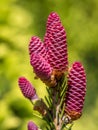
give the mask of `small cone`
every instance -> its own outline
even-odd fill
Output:
[[[34,123],[31,121],[29,121],[28,124],[27,128],[28,126],[28,130],[38,130],[38,128],[35,123]]]
[[[86,92],[86,76],[85,71],[83,67],[80,62],[77,62],[73,63],[73,64],[69,72],[68,77],[68,89],[66,95],[66,99],[65,104],[66,102],[66,107],[65,109],[66,113],[70,116],[72,120],[76,120],[77,119],[81,116],[84,103],[85,96]]]
[[[24,77],[20,77],[18,80],[18,84],[23,95],[27,98],[31,100],[37,99],[38,98],[36,94],[36,90],[35,89],[29,81]]]

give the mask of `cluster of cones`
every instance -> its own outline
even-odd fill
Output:
[[[65,105],[65,113],[72,119],[70,120],[75,120],[79,118],[81,116],[84,102],[86,90],[86,76],[85,71],[81,63],[79,62],[74,62],[69,70],[68,65],[68,54],[67,49],[66,34],[65,30],[57,13],[52,12],[49,16],[47,22],[46,27],[46,31],[43,43],[38,37],[34,36],[32,37],[30,41],[29,48],[30,62],[37,77],[39,77],[47,86],[52,87],[56,87],[56,86],[58,83],[63,74],[67,72],[68,73],[67,78],[68,81],[67,84],[68,87],[65,100],[66,107]],[[37,94],[35,89],[28,80],[24,77],[20,77],[18,81],[20,88],[22,92],[25,97],[31,100],[38,98]],[[29,126],[28,124],[28,130],[34,130],[29,127],[35,126],[30,124],[32,124],[31,121]],[[37,128],[37,126],[35,130],[39,129]]]

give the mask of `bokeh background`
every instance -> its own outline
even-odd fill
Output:
[[[86,70],[87,76],[87,91],[84,109],[82,117],[74,123],[73,130],[97,130],[98,124],[98,0],[0,0],[0,130],[27,130],[27,122],[30,120],[34,120],[35,123],[41,126],[42,129],[45,130],[45,124],[42,120],[35,117],[32,111],[32,106],[28,100],[24,98],[19,89],[17,82],[18,77],[23,75],[29,79],[35,87],[39,96],[44,98],[45,93],[46,95],[45,85],[39,80],[34,80],[34,75],[32,71],[32,67],[30,66],[28,50],[28,46],[31,36],[36,35],[43,39],[45,31],[46,23],[47,18],[50,12],[54,11],[58,13],[66,30],[67,34],[68,50],[69,62],[71,66],[72,61],[73,62],[78,60],[82,62]]]

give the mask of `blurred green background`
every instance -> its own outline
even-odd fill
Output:
[[[40,97],[44,97],[46,92],[44,84],[39,80],[38,81],[34,80],[34,75],[32,71],[32,67],[30,65],[29,61],[28,46],[31,36],[36,35],[43,39],[45,31],[46,21],[48,16],[51,11],[54,11],[58,13],[66,30],[67,34],[68,47],[69,59],[70,65],[74,61],[78,60],[82,62],[86,70],[87,76],[87,91],[83,115],[80,119],[76,121],[73,127],[73,130],[97,130],[98,122],[98,87],[97,83],[98,79],[98,0],[0,0],[0,130],[26,130],[28,120],[34,120],[35,123],[41,126],[42,129],[45,130],[44,126],[44,122],[43,122],[35,117],[32,112],[32,106],[29,101],[25,99],[21,93],[17,84],[17,80],[19,76],[24,76],[28,78],[33,84],[35,86]]]

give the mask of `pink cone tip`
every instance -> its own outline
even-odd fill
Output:
[[[46,51],[43,43],[40,39],[39,37],[35,36],[33,36],[30,41],[29,46],[29,52],[30,56],[33,54],[37,53],[38,54],[45,58],[46,54]]]
[[[38,130],[38,128],[35,123],[34,123],[31,121],[29,121],[28,124],[28,130]]]

